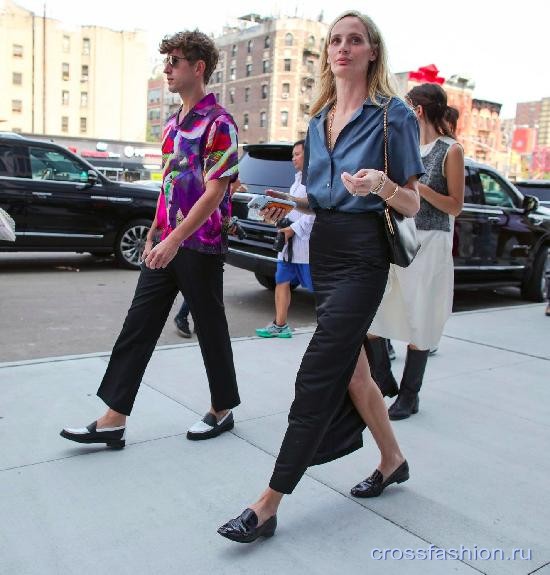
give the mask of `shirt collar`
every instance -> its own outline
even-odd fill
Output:
[[[363,103],[363,107],[379,107],[381,103],[381,105],[385,105],[390,99],[384,96],[379,96],[380,104],[375,104],[369,96],[365,99]],[[332,105],[332,104],[326,106],[319,112],[314,117],[315,119],[320,120],[324,122]]]
[[[213,93],[208,93],[198,102],[195,105],[189,112],[189,114],[194,113],[198,114],[202,116],[206,116],[213,107],[217,104],[216,99]],[[178,110],[172,116],[177,122],[182,106],[180,106]]]
[[[212,107],[216,105],[216,99],[213,93],[209,93],[203,97],[192,109],[194,112],[204,116],[206,116]]]

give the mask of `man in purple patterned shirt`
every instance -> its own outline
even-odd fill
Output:
[[[103,443],[111,447],[125,447],[126,417],[130,414],[144,373],[178,291],[184,295],[192,313],[210,387],[211,406],[204,418],[191,427],[187,434],[188,439],[208,439],[233,428],[234,423],[231,409],[240,403],[227,322],[223,302],[223,268],[230,215],[229,185],[238,177],[237,128],[232,118],[205,89],[218,60],[218,52],[212,40],[198,31],[184,31],[162,40],[159,53],[166,54],[164,71],[170,91],[181,96],[182,106],[167,122],[162,137],[163,183],[157,204],[157,209],[142,256],[143,264],[132,304],[111,355],[110,361],[97,394],[109,407],[104,415],[85,428],[62,429],[61,436],[82,443]],[[153,247],[153,238],[159,231],[161,241]]]

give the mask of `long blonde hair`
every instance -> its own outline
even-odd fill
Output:
[[[328,104],[332,104],[336,99],[336,90],[335,79],[328,61],[328,47],[332,31],[337,22],[347,17],[355,17],[361,20],[365,27],[368,40],[372,47],[376,52],[378,58],[369,64],[365,80],[367,85],[368,95],[374,104],[380,104],[377,96],[389,97],[398,96],[394,88],[388,68],[385,44],[377,27],[370,17],[357,11],[350,10],[345,12],[336,18],[330,25],[321,57],[320,84],[318,95],[316,100],[313,104],[310,112],[311,116],[315,115]]]

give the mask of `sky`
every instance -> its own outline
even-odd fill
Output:
[[[434,63],[443,77],[459,74],[473,79],[475,83],[474,97],[503,104],[501,118],[515,117],[515,103],[550,97],[550,53],[547,24],[550,19],[550,3],[544,0],[526,0],[505,2],[501,0],[456,0],[452,3],[444,0],[389,0],[373,3],[352,1],[348,4],[327,0],[231,0],[211,0],[201,9],[193,10],[193,1],[159,2],[157,10],[152,9],[157,2],[140,2],[136,0],[96,0],[90,3],[79,0],[15,0],[20,5],[41,15],[46,4],[46,14],[70,25],[98,25],[118,29],[142,29],[148,33],[153,58],[160,39],[165,35],[183,29],[197,28],[209,34],[220,34],[225,24],[242,15],[252,12],[265,16],[290,15],[317,19],[321,12],[328,23],[344,9],[364,10],[378,25],[387,44],[391,72],[403,72]]]

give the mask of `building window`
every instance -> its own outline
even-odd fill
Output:
[[[91,46],[89,38],[83,38],[82,43],[82,55],[89,55]]]
[[[282,91],[283,97],[285,94],[288,98],[288,96],[290,92],[290,83],[283,83],[282,86]]]
[[[281,114],[281,126],[284,127],[288,127],[288,111],[282,111]]]
[[[69,126],[69,117],[67,116],[62,116],[61,121],[61,131],[65,133],[68,132]]]
[[[249,117],[248,113],[245,113],[243,116],[243,128],[244,130],[248,130],[249,124]]]
[[[86,92],[81,92],[80,97],[80,107],[86,108],[88,105],[88,93]]]
[[[62,42],[62,51],[65,53],[69,53],[70,51],[70,36],[66,35],[63,35]]]
[[[230,104],[234,104],[235,100],[235,91],[234,89],[230,89],[229,92],[229,102]]]
[[[267,125],[267,113],[264,111],[263,110],[260,114],[260,126],[261,128],[265,128]]]
[[[237,53],[237,45],[235,44],[233,44],[231,50],[231,57],[235,57]]]
[[[284,71],[288,72],[291,71],[291,59],[284,59]]]
[[[88,81],[89,73],[89,69],[88,65],[82,65],[81,70],[81,82],[86,82]]]
[[[246,87],[244,91],[244,101],[247,102],[249,101],[250,93],[250,88],[248,87]]]
[[[62,93],[62,105],[66,106],[69,105],[69,91],[67,90],[63,90]]]
[[[266,36],[264,40],[264,48],[266,49],[270,48],[271,44],[271,40],[270,36]]]
[[[86,133],[87,131],[87,118],[85,117],[81,117],[80,120],[80,132],[82,133]]]
[[[315,46],[315,38],[312,34],[308,39],[308,45],[311,49],[312,48]]]
[[[68,81],[70,78],[70,68],[68,63],[62,63],[62,78],[64,81]]]
[[[22,111],[22,100],[12,100],[12,112],[19,113],[23,112]]]
[[[285,46],[292,46],[293,44],[293,35],[289,33],[288,32],[285,36]]]
[[[268,86],[267,84],[263,84],[261,87],[261,98],[263,99],[267,99],[268,95]]]
[[[252,72],[252,64],[246,64],[246,74],[244,74],[248,77],[251,76]]]
[[[218,71],[217,73],[216,71],[216,83],[222,83],[223,81],[223,73],[222,71]]]
[[[314,60],[307,60],[307,69],[308,73],[313,74],[314,74],[315,70],[315,64]]]
[[[236,69],[234,68],[230,68],[230,78],[229,78],[231,81],[236,80]]]
[[[13,44],[13,48],[12,53],[13,57],[20,58],[24,57],[23,56],[23,46],[18,44]]]
[[[18,72],[13,72],[12,75],[12,81],[13,85],[22,85],[22,73]]]
[[[269,73],[269,60],[263,60],[262,65],[263,74],[264,73]]]
[[[252,52],[253,44],[253,40],[249,40],[247,44],[247,53],[251,54],[250,53]]]
[[[215,95],[216,100],[219,104],[220,100],[220,94],[221,93],[217,92],[216,91]]]

